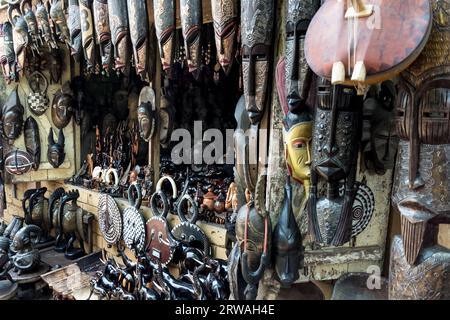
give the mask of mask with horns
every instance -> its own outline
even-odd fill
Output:
[[[56,143],[54,140],[53,133],[53,129],[51,128],[49,133],[48,140],[48,151],[47,155],[49,163],[55,168],[59,168],[64,161],[65,157],[64,147],[65,145],[65,138],[62,130],[59,131],[58,140]]]

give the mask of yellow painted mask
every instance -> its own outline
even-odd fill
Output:
[[[287,132],[285,141],[286,145],[285,151],[286,153],[286,160],[291,176],[297,181],[301,183],[305,186],[305,192],[308,193],[309,191],[311,168],[310,170],[311,160],[312,129],[313,123],[309,121],[307,122],[301,122],[291,127],[291,129]]]

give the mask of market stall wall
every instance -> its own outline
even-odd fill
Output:
[[[392,225],[388,235],[388,227],[390,211],[390,201],[389,197],[392,181],[392,170],[388,171],[382,176],[372,175],[359,171],[359,181],[364,179],[375,194],[376,209],[369,227],[353,241],[340,248],[323,248],[312,250],[306,239],[305,243],[308,248],[305,258],[307,267],[300,281],[313,280],[326,280],[335,279],[346,272],[365,272],[369,266],[374,265],[382,267],[386,249],[386,239],[390,239],[393,235],[400,233],[399,225]],[[97,216],[98,193],[93,191],[64,184],[63,180],[73,175],[80,162],[77,156],[80,138],[75,125],[71,124],[64,132],[66,136],[66,141],[71,141],[66,145],[67,163],[59,170],[47,170],[45,162],[46,139],[50,125],[48,113],[40,123],[42,127],[41,136],[43,170],[31,174],[6,185],[6,193],[7,209],[4,214],[5,222],[10,222],[13,215],[23,216],[21,201],[26,190],[38,187],[48,187],[47,196],[58,187],[63,187],[67,190],[76,189],[80,191],[79,205],[85,210]],[[275,225],[282,203],[286,173],[285,166],[285,161],[282,150],[283,146],[281,108],[279,104],[275,86],[273,86],[270,119],[270,147],[269,160],[268,207]],[[211,224],[201,224],[202,228],[207,232],[213,245],[214,255],[219,258],[226,259],[225,248],[225,229]],[[284,53],[285,21],[285,0],[278,1],[276,51],[274,65]],[[98,218],[94,223],[94,249],[98,250],[107,247],[98,227]],[[450,226],[441,226],[439,238],[442,245],[450,248]],[[63,79],[68,80],[72,77],[71,68],[68,55],[66,50]],[[24,105],[25,94],[29,89],[25,79],[21,79],[19,93]],[[203,1],[205,21],[210,21],[209,1]],[[12,87],[3,85],[1,95],[2,103]],[[47,91],[50,98],[60,85],[54,85]],[[146,218],[150,217],[150,210],[144,206],[142,210]],[[124,200],[118,200],[119,207],[123,209],[128,203]],[[5,10],[0,10],[0,21],[6,19]],[[299,185],[296,192],[297,196],[303,191]],[[170,217],[172,224],[178,223],[175,218]],[[305,220],[301,217],[296,217],[299,223]],[[150,158],[155,162],[158,157],[154,155]]]

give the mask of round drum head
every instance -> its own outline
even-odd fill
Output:
[[[124,210],[123,217],[123,238],[126,246],[131,250],[135,249],[139,251],[143,251],[145,244],[145,225],[144,220],[140,212],[136,208],[132,207],[129,207]]]
[[[101,194],[99,198],[98,209],[99,226],[101,231],[104,238],[107,243],[113,245],[117,243],[120,239],[122,234],[122,219],[121,214],[117,205],[114,199],[110,196],[106,194]]]

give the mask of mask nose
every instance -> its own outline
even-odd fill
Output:
[[[256,97],[254,96],[249,96],[248,99],[249,99],[248,103],[247,110],[250,120],[250,121],[252,124],[256,124],[260,121],[261,117],[261,113],[256,103]]]

